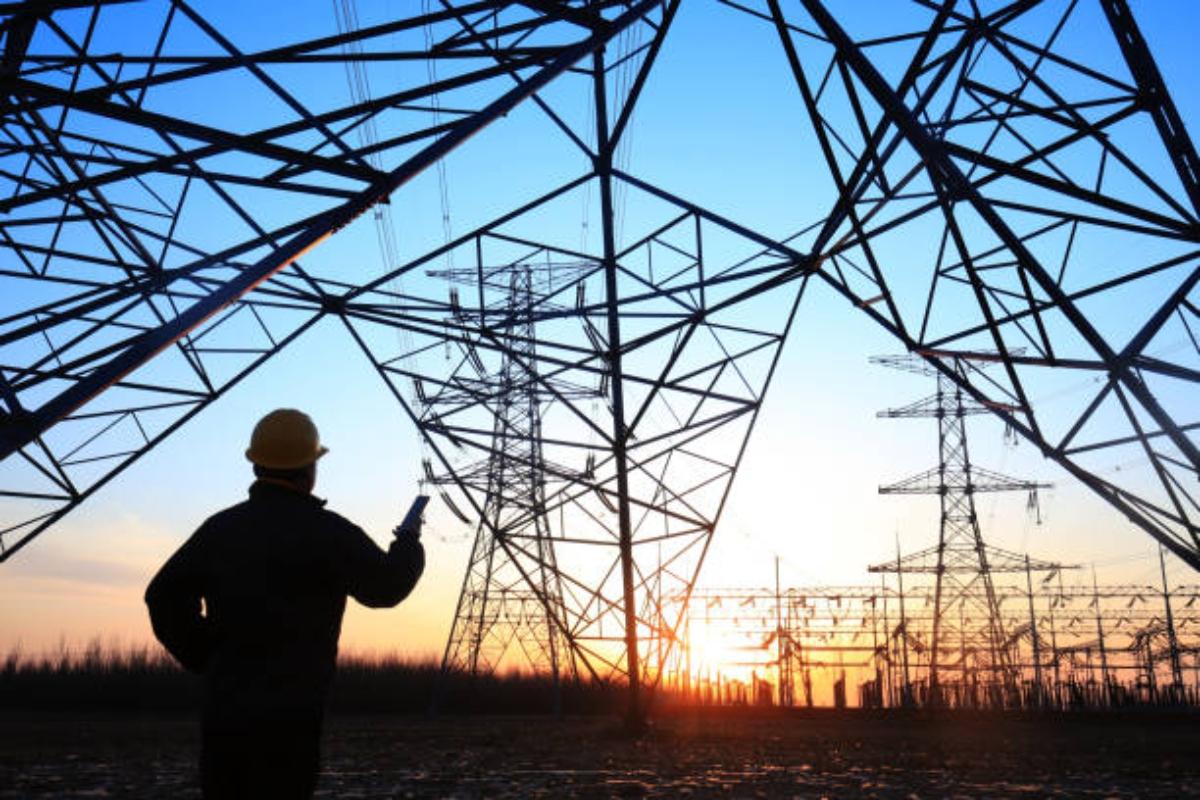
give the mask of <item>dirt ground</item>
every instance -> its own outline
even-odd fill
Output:
[[[930,719],[900,715],[845,712],[757,713],[713,713],[661,715],[647,734],[632,739],[610,718],[455,717],[451,718],[389,717],[335,718],[328,724],[318,798],[486,797],[854,797],[909,798],[1006,797],[1035,798],[1200,797],[1200,727],[1196,716],[1130,715],[1119,717],[1028,718],[985,716]],[[0,712],[0,798],[194,798],[197,737],[194,721],[110,716],[29,715]]]

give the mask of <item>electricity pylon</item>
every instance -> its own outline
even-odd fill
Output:
[[[968,416],[991,413],[987,407],[965,396],[960,387],[918,357],[873,357],[872,362],[936,378],[937,393],[907,406],[878,412],[883,418],[932,418],[938,421],[939,466],[879,489],[881,495],[938,495],[940,502],[940,518],[937,544],[904,557],[870,566],[869,572],[933,575],[935,583],[928,670],[929,706],[941,705],[941,677],[951,659],[959,659],[953,666],[964,678],[968,674],[967,653],[977,660],[971,673],[988,675],[992,682],[1011,694],[1021,682],[1020,667],[1013,662],[992,574],[1062,570],[1063,565],[1039,560],[985,543],[975,504],[976,494],[998,492],[1028,492],[1031,508],[1036,508],[1036,492],[1052,484],[1014,478],[971,464],[965,421]]]
[[[443,253],[523,247],[592,263],[569,299],[536,315],[542,343],[533,372],[607,390],[601,409],[557,398],[542,435],[547,461],[571,466],[548,505],[573,644],[597,670],[630,683],[633,717],[656,676],[641,660],[676,631],[654,598],[693,585],[806,281],[820,280],[1187,564],[1200,568],[1200,447],[1195,442],[1200,374],[1200,158],[1126,2],[899,5],[883,18],[865,4],[745,0],[728,9],[676,0],[613,2],[445,2],[435,11],[337,25],[304,15],[305,26],[249,24],[237,3],[198,8],[185,0],[8,3],[0,11],[0,252],[0,559],[8,558],[324,319],[340,322],[428,443],[438,475],[489,456],[496,406],[486,395],[438,420],[403,399],[417,376],[432,389],[466,379],[456,364],[413,364],[447,343],[459,356],[474,351],[494,374],[509,345],[480,298],[460,298],[481,311],[458,322],[440,284],[417,276]],[[771,96],[769,124],[808,123],[788,138],[804,149],[804,190],[776,204],[786,236],[760,220],[735,220],[683,197],[627,155],[636,109],[654,96],[688,96],[654,84],[678,13],[724,14],[782,50],[788,94]],[[518,200],[435,253],[388,257],[380,270],[362,262],[390,199],[469,140],[493,154],[472,169],[510,162],[512,140],[487,138],[495,126],[528,110],[569,153],[555,170],[531,163]],[[562,228],[586,196],[600,240],[578,245]],[[447,487],[465,517],[482,518],[487,491],[464,480]],[[675,140],[686,145],[700,130],[688,114],[670,114]],[[539,563],[537,548],[504,539],[509,558]],[[1088,390],[1050,406],[1039,398],[1080,381]],[[1001,367],[985,375],[967,364],[983,352]],[[290,3],[254,9],[299,21]],[[726,208],[744,208],[735,192],[721,192]],[[420,345],[396,348],[396,330]],[[725,100],[705,86],[704,103]]]
[[[570,386],[556,380],[544,386],[527,366],[537,361],[537,334],[533,322],[535,309],[554,292],[574,282],[579,264],[525,265],[495,269],[485,275],[474,270],[438,270],[431,274],[472,288],[480,279],[506,292],[504,334],[506,348],[498,374],[480,373],[474,380],[429,396],[419,389],[426,408],[446,412],[470,402],[473,395],[491,394],[497,403],[492,435],[492,451],[474,468],[458,467],[457,478],[485,486],[485,498],[442,663],[443,671],[458,670],[474,675],[491,673],[502,666],[525,667],[550,676],[557,688],[564,663],[568,675],[575,676],[575,661],[565,632],[570,621],[564,612],[562,588],[547,516],[546,491],[555,471],[546,469],[542,443],[542,412],[556,395],[573,398],[596,397],[596,390]],[[527,573],[499,544],[511,537],[528,539],[535,566]],[[434,483],[452,484],[450,476],[439,478],[429,470]]]
[[[453,252],[460,282],[475,274],[484,278],[452,288],[427,310],[406,299],[397,300],[382,280],[355,298],[346,325],[430,444],[429,477],[440,484],[464,521],[478,526],[476,549],[448,659],[485,657],[490,618],[482,585],[511,587],[519,574],[527,590],[539,594],[544,578],[553,589],[547,607],[579,673],[654,691],[679,624],[659,598],[690,592],[805,285],[803,279],[782,282],[781,297],[761,304],[738,295],[765,274],[798,275],[796,260],[698,207],[662,199],[646,208],[641,228],[617,253],[612,229],[596,249],[582,250],[562,233],[550,238],[540,220],[604,185],[593,178],[575,181],[525,209],[465,234],[403,269],[425,269],[438,279],[434,265]],[[534,290],[520,314],[509,313],[510,287],[497,277],[514,271],[530,275]],[[449,352],[444,364],[416,363],[416,353],[442,352]],[[546,269],[571,271],[561,279],[538,283]],[[412,341],[402,345],[390,332],[403,326]],[[727,253],[721,261],[712,255],[711,241]],[[720,282],[702,283],[705,274],[720,274]]]

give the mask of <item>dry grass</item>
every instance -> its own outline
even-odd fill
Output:
[[[0,708],[16,710],[83,711],[125,711],[141,713],[187,713],[199,707],[202,681],[181,669],[160,647],[105,645],[97,639],[78,649],[62,643],[54,651],[28,656],[16,648],[5,656],[0,674]],[[382,655],[347,654],[339,659],[339,670],[329,699],[332,713],[424,713],[430,710],[436,693],[438,710],[457,713],[553,713],[558,706],[567,713],[605,712],[616,709],[621,699],[608,687],[588,682],[562,684],[557,707],[553,683],[547,676],[516,672],[475,677],[462,673],[441,674],[437,662],[425,659],[411,659],[398,654]]]

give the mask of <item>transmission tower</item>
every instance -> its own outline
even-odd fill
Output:
[[[1036,507],[1036,492],[1052,485],[1013,478],[971,464],[966,429],[966,416],[990,413],[989,408],[964,396],[961,387],[917,357],[874,357],[871,362],[936,378],[936,394],[903,407],[881,411],[880,418],[935,418],[938,422],[939,463],[937,467],[879,489],[881,495],[937,495],[941,501],[938,544],[904,557],[870,566],[869,572],[935,575],[934,607],[929,647],[928,704],[932,707],[940,706],[942,671],[957,670],[962,678],[982,674],[989,676],[992,685],[1013,693],[1021,680],[1020,669],[1013,661],[993,579],[995,573],[1027,573],[1031,571],[1061,571],[1063,565],[1044,561],[1031,562],[1027,556],[990,545],[984,541],[975,504],[976,494],[1011,491],[1028,492],[1031,509]],[[966,662],[967,653],[976,661],[972,670]]]
[[[534,314],[539,347],[526,372],[605,390],[603,402],[557,397],[541,419],[544,463],[564,466],[545,498],[570,647],[582,669],[629,685],[632,718],[658,680],[659,651],[673,648],[680,618],[657,601],[693,586],[804,290],[813,278],[825,284],[1024,438],[1193,568],[1200,568],[1200,466],[1196,390],[1200,377],[1200,158],[1125,0],[899,5],[883,18],[865,4],[752,0],[723,4],[663,0],[442,3],[427,13],[367,8],[322,22],[287,3],[254,3],[255,11],[307,25],[254,25],[238,3],[13,2],[0,8],[0,298],[0,560],[9,558],[277,355],[335,319],[425,440],[451,501],[474,526],[487,518],[488,485],[453,474],[490,460],[502,404],[485,390],[453,410],[409,400],[415,378],[431,396],[501,372],[503,358],[520,359],[493,288],[455,301],[425,271],[449,252],[462,264],[512,264],[527,256],[587,262],[592,267]],[[789,75],[769,101],[771,121],[808,120],[787,138],[807,150],[804,191],[777,205],[783,223],[733,219],[682,196],[628,155],[637,109],[648,102],[679,13],[719,15],[781,50]],[[493,158],[473,162],[471,181],[509,159],[512,141],[488,135],[527,111],[569,155],[554,169],[527,163],[498,213],[433,251],[387,234],[382,268],[363,262],[393,204],[467,141]],[[517,570],[535,577],[549,557],[531,536],[495,539]],[[688,114],[671,114],[677,143],[701,133]],[[590,207],[596,242],[563,223]],[[1051,406],[1038,399],[1080,381],[1087,389]],[[1000,367],[987,373],[974,366],[982,353]],[[736,210],[746,198],[729,191],[721,202]],[[456,356],[449,364],[430,357],[447,345]]]
[[[527,366],[536,362],[537,342],[533,321],[536,307],[561,286],[574,284],[580,263],[531,266],[527,263],[493,270],[485,275],[475,270],[433,270],[430,275],[477,289],[479,281],[507,286],[503,322],[505,351],[497,374],[480,373],[475,379],[428,397],[417,380],[417,394],[433,419],[485,393],[496,397],[497,409],[493,426],[491,453],[474,467],[457,467],[456,478],[486,487],[484,502],[441,668],[464,671],[472,675],[493,673],[503,662],[550,675],[557,687],[563,662],[574,676],[574,659],[564,634],[570,621],[564,612],[562,588],[546,508],[547,481],[563,468],[547,471],[542,446],[542,409],[557,396],[575,399],[596,396],[598,392],[552,380],[543,385]],[[513,537],[527,539],[537,567],[528,575],[502,548],[499,541]],[[427,476],[433,483],[450,484],[455,479],[448,475],[436,476],[426,461]],[[454,508],[452,499],[443,492],[443,499]]]

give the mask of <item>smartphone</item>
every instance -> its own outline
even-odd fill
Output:
[[[419,529],[418,523],[430,499],[430,496],[424,495],[418,495],[415,499],[405,515],[401,523],[396,529],[397,534],[404,531],[411,531]]]

